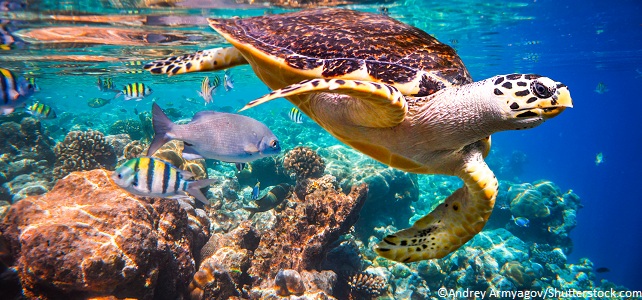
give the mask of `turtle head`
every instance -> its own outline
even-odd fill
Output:
[[[512,121],[511,129],[521,129],[532,128],[537,126],[545,121],[558,115],[568,107],[572,107],[572,101],[569,90],[564,84],[555,81],[549,78],[533,74],[508,74],[494,77],[490,79],[493,89],[493,93],[498,98],[507,119]]]

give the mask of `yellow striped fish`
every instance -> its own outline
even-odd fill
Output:
[[[55,112],[51,107],[45,104],[37,102],[27,108],[27,112],[35,117],[42,119],[53,119],[57,117],[56,113]]]
[[[36,78],[34,77],[28,77],[26,79],[31,86],[33,87],[35,92],[41,91],[40,90],[40,89],[36,82]]]
[[[17,78],[14,73],[4,68],[0,68],[0,114],[7,115],[13,112],[16,107],[24,107],[27,98],[33,94],[35,90],[24,77]]]
[[[289,111],[288,116],[293,122],[298,123],[298,124],[303,123],[303,118],[301,113],[297,108],[293,108]]]
[[[210,103],[213,99],[213,97],[216,86],[210,85],[210,82],[209,77],[206,77],[202,80],[201,85],[201,90],[196,92],[204,99],[206,105],[207,104]],[[215,82],[220,81],[219,77],[215,77],[214,80]]]
[[[138,101],[142,100],[144,97],[148,96],[153,92],[151,88],[143,83],[130,83],[125,86],[113,99],[117,98],[121,95],[125,95],[124,96],[125,101],[134,99]]]
[[[194,176],[190,172],[184,171],[177,168],[168,163],[158,159],[147,157],[139,157],[127,161],[112,174],[112,179],[117,185],[131,193],[139,196],[168,198],[181,195],[189,194],[205,204],[209,204],[208,200],[203,194],[200,189],[216,182],[216,179],[206,179],[195,181],[185,179]]]
[[[97,79],[96,85],[97,84],[99,90],[104,92],[107,91],[113,91],[115,90],[113,80],[112,78],[107,78],[103,79],[99,77]]]

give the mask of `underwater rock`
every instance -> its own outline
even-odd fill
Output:
[[[18,175],[9,182],[2,185],[12,195],[11,199],[13,203],[32,195],[40,195],[46,193],[53,187],[53,183],[51,180],[51,174],[40,174],[35,172],[33,173]]]
[[[192,160],[187,160],[182,157],[182,153],[184,145],[182,141],[177,140],[173,140],[165,144],[154,153],[152,157],[158,158],[173,165],[182,170],[190,171],[194,176],[191,180],[197,180],[204,179],[208,177],[204,159]]]
[[[103,169],[113,170],[117,161],[117,157],[112,145],[108,143],[104,135],[99,131],[89,130],[87,131],[72,131],[68,133],[64,140],[55,146],[54,151],[57,158],[54,169],[54,176],[59,179],[74,171],[80,171],[104,168]]]
[[[283,168],[286,170],[299,181],[303,179],[314,178],[319,178],[324,174],[325,168],[325,163],[322,157],[309,147],[298,146],[286,153],[283,159]]]
[[[24,117],[21,119],[15,119],[21,123],[9,121],[12,118],[4,118],[0,128],[0,174],[0,186],[14,180],[17,176],[24,175],[34,176],[48,182],[42,185],[47,191],[53,184],[51,179],[45,180],[45,178],[50,178],[55,157],[53,150],[55,143],[45,132],[40,121],[30,117]],[[24,197],[25,194],[30,194],[39,193],[35,189],[18,196],[14,195],[23,189],[9,188],[8,190],[6,185],[0,190],[0,199],[16,201]]]
[[[203,223],[201,228],[191,228],[188,214],[177,200],[140,197],[132,195],[115,185],[110,179],[111,172],[103,170],[75,172],[57,182],[53,190],[44,195],[25,198],[12,206],[8,214],[0,225],[0,231],[8,243],[26,297],[55,298],[75,298],[106,297],[150,299],[155,295],[165,298],[176,299],[187,295],[188,282],[195,271],[194,251],[200,251],[208,231],[209,224],[206,218],[196,218]]]

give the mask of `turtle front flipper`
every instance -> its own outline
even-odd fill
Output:
[[[352,97],[336,98],[343,102],[343,110],[347,122],[360,126],[382,128],[395,126],[403,121],[408,110],[406,100],[403,94],[394,87],[390,85],[366,81],[337,79],[313,79],[303,81],[272,92],[258,99],[252,101],[243,107],[241,111],[278,98],[284,97],[289,99],[312,117],[317,113],[310,110],[309,106],[310,97],[291,97],[305,94],[325,92],[346,95]],[[333,111],[328,113],[338,114],[342,111]]]
[[[402,262],[409,262],[444,257],[464,244],[481,231],[491,214],[498,191],[498,181],[483,159],[484,148],[476,147],[476,149],[464,149],[465,162],[457,174],[464,182],[464,187],[457,190],[433,211],[415,222],[412,227],[397,232],[386,237],[374,248],[379,255],[389,259]],[[486,141],[482,140],[465,148],[489,145]]]
[[[174,56],[148,63],[143,68],[149,71],[153,74],[168,74],[168,76],[192,72],[209,71],[219,70],[229,68],[237,65],[248,64],[247,61],[235,47],[227,47],[223,48],[217,48],[199,51],[197,52],[180,56]]]

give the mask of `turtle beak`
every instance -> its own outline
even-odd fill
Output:
[[[557,116],[567,108],[572,108],[573,106],[572,99],[569,91],[566,86],[560,86],[557,90],[557,94],[554,98],[550,106],[541,108],[542,109],[540,115],[545,119],[549,119]]]

